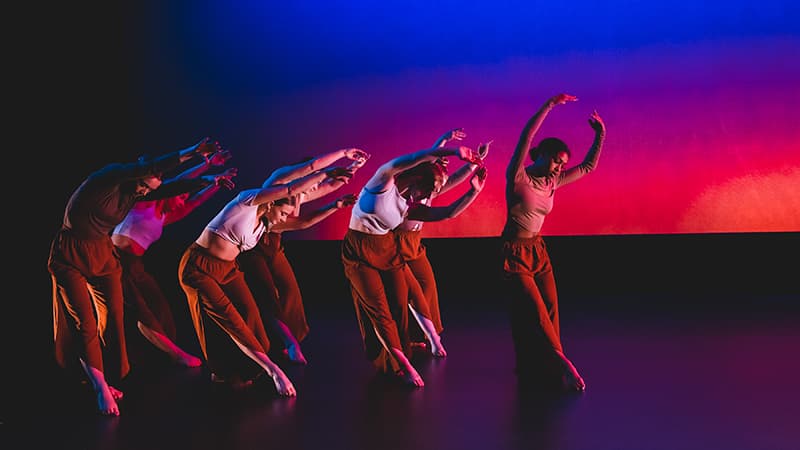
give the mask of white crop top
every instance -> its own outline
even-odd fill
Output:
[[[406,199],[402,197],[394,184],[384,192],[373,193],[365,188],[361,189],[358,199],[351,212],[349,228],[358,231],[369,234],[384,235],[402,223],[408,210],[408,205]]]
[[[237,196],[227,203],[223,209],[209,222],[205,228],[226,240],[236,245],[241,252],[254,248],[267,228],[258,217],[258,205],[252,203],[258,193],[261,189],[242,190]]]
[[[137,202],[120,223],[113,230],[113,235],[123,235],[134,241],[144,249],[148,249],[150,245],[160,238],[165,224],[166,216],[162,214],[159,218],[156,211],[158,200],[152,201],[143,201]]]

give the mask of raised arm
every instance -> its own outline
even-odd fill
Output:
[[[306,213],[296,217],[289,216],[286,221],[282,223],[276,224],[271,228],[271,231],[278,232],[307,229],[325,219],[338,210],[351,206],[356,203],[357,197],[353,194],[347,194],[332,202],[310,213]]]
[[[293,195],[307,191],[315,185],[321,182],[326,178],[338,178],[349,179],[352,175],[352,171],[346,168],[335,167],[315,172],[294,180],[286,184],[273,185],[262,187],[254,200],[254,204],[260,204],[286,197],[292,197]]]
[[[463,130],[463,128],[458,128],[447,131],[435,141],[433,148],[441,148],[445,146],[449,141],[454,140],[462,140],[466,137],[466,133]]]
[[[567,184],[576,180],[591,172],[596,168],[601,152],[606,133],[605,123],[595,109],[588,120],[589,124],[595,132],[595,136],[592,145],[588,151],[582,162],[578,165],[568,169],[562,173],[557,184],[560,186]]]
[[[450,190],[454,187],[465,181],[480,167],[482,167],[482,163],[488,154],[489,147],[493,141],[489,141],[479,145],[478,152],[481,161],[481,165],[474,163],[466,163],[450,176],[448,177],[447,181],[436,195],[439,196]]]
[[[215,182],[190,195],[184,202],[181,207],[173,210],[166,214],[165,221],[165,225],[179,221],[185,217],[199,206],[205,202],[218,192],[221,187],[231,190],[235,187],[235,183],[231,179],[237,175],[237,168],[230,168],[223,172],[212,176],[215,178]]]
[[[567,94],[561,93],[547,100],[540,108],[528,121],[522,131],[520,138],[509,163],[506,173],[507,182],[513,181],[520,170],[523,170],[525,157],[530,149],[533,138],[550,111],[555,105],[564,104],[569,101],[577,101],[577,97]]]
[[[327,178],[318,184],[312,187],[302,195],[300,200],[303,202],[309,202],[325,196],[337,190],[349,182],[350,178],[344,177],[339,177],[337,178]],[[369,158],[369,154],[365,157],[361,158],[352,161],[346,168],[354,175],[356,171],[364,165]]]
[[[128,180],[133,180],[161,174],[175,169],[184,162],[198,155],[205,157],[221,149],[218,142],[209,139],[205,138],[196,144],[179,151],[172,152],[156,157],[140,157],[136,162],[110,164],[95,176],[102,181],[114,183],[124,182]]]
[[[230,151],[224,150],[219,150],[208,156],[203,157],[203,162],[190,167],[166,182],[181,179],[189,179],[198,177],[207,171],[213,166],[223,166],[231,157]]]
[[[299,163],[282,167],[276,170],[262,183],[262,187],[278,184],[286,184],[296,179],[327,168],[335,162],[343,158],[347,158],[353,161],[361,160],[365,160],[369,158],[369,154],[357,148],[344,148],[312,158],[306,161]]]
[[[471,188],[463,195],[449,205],[433,207],[418,203],[411,206],[408,211],[407,220],[413,220],[427,222],[439,221],[456,217],[464,211],[477,197],[484,187],[487,176],[487,168],[484,166],[476,170],[471,179]]]
[[[474,151],[468,147],[462,146],[455,148],[437,147],[422,150],[397,157],[383,164],[366,184],[366,188],[373,191],[382,191],[392,185],[394,176],[401,172],[424,162],[432,162],[438,158],[456,155],[461,159],[468,162],[480,163],[480,156]]]

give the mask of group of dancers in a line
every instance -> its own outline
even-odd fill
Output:
[[[78,370],[94,388],[99,413],[118,416],[122,392],[110,384],[122,380],[130,371],[125,325],[136,328],[147,341],[183,366],[197,367],[205,363],[214,382],[242,388],[266,373],[280,396],[296,396],[295,387],[276,361],[307,364],[300,345],[309,330],[299,286],[281,243],[281,233],[311,227],[341,209],[351,208],[349,225],[341,243],[341,262],[350,286],[365,354],[377,369],[419,388],[425,383],[410,361],[411,350],[423,344],[436,357],[445,357],[436,281],[421,238],[422,224],[456,217],[474,201],[486,184],[489,141],[475,149],[449,143],[466,138],[461,128],[442,134],[432,147],[402,155],[381,164],[357,195],[346,194],[313,211],[300,210],[302,204],[326,196],[343,186],[371,158],[367,152],[353,147],[327,153],[273,171],[260,187],[243,189],[216,214],[183,253],[177,272],[203,356],[194,356],[176,344],[176,328],[169,300],[143,262],[148,248],[161,237],[164,226],[182,219],[222,188],[233,190],[237,168],[225,168],[232,154],[207,137],[189,148],[156,157],[143,157],[128,163],[112,163],[90,174],[74,192],[66,205],[63,223],[52,241],[48,264],[53,284],[55,357],[60,366]],[[587,119],[596,136],[581,164],[567,168],[571,150],[561,139],[550,137],[533,144],[535,134],[552,108],[578,99],[570,94],[558,94],[547,100],[526,123],[506,169],[506,218],[501,241],[517,376],[521,379],[566,390],[585,390],[585,382],[565,354],[560,339],[557,293],[550,259],[540,233],[545,217],[552,209],[555,190],[586,175],[596,167],[605,136],[605,125],[596,111]],[[448,205],[432,205],[432,199],[468,179],[470,189]],[[448,158],[454,156],[465,163],[448,177]],[[345,158],[347,165],[334,165]],[[178,172],[185,162],[191,166]]]

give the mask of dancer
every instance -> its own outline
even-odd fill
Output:
[[[213,381],[226,383],[235,388],[250,386],[254,378],[264,372],[270,376],[279,396],[296,396],[296,389],[281,368],[268,357],[270,344],[255,300],[236,261],[240,253],[254,247],[263,234],[276,224],[284,222],[294,209],[289,200],[296,193],[305,191],[327,178],[348,178],[353,174],[345,168],[331,168],[324,171],[315,172],[286,184],[243,190],[234,198],[210,221],[197,239],[184,252],[179,265],[179,279],[181,287],[186,295],[193,322],[203,354],[211,372]]]
[[[122,399],[123,393],[108,383],[122,380],[130,371],[123,322],[123,291],[121,277],[122,270],[109,234],[121,222],[137,201],[163,198],[198,189],[215,181],[214,177],[204,176],[189,180],[178,180],[162,184],[161,173],[171,170],[196,155],[206,156],[222,149],[218,143],[205,138],[193,146],[155,158],[140,158],[135,162],[110,164],[90,174],[73,193],[67,204],[62,225],[52,241],[48,263],[53,285],[53,299],[55,359],[62,368],[70,369],[79,365],[94,388],[98,411],[104,415],[118,416],[120,412],[117,400]]]
[[[445,357],[447,354],[440,337],[443,328],[439,306],[438,291],[432,267],[427,256],[426,247],[422,242],[421,229],[424,222],[407,218],[394,230],[398,243],[398,250],[406,265],[406,279],[409,289],[409,308],[419,327],[409,327],[409,333],[412,347],[425,347],[426,341],[430,347],[431,354],[436,357]],[[480,166],[474,163],[466,163],[450,177],[447,177],[439,192],[432,192],[431,197],[419,200],[421,204],[429,205],[434,198],[445,193],[470,177]],[[434,143],[434,148],[444,147],[449,141],[465,139],[466,135],[462,128],[456,128],[445,133]],[[478,152],[482,161],[488,153],[490,142],[479,146]],[[442,158],[438,162],[446,164],[448,159]]]
[[[163,199],[138,202],[115,228],[111,237],[120,257],[123,271],[123,283],[126,324],[134,324],[145,339],[177,363],[187,367],[197,367],[201,365],[201,359],[187,352],[176,344],[177,331],[170,303],[157,280],[145,267],[145,253],[151,245],[161,237],[164,227],[182,219],[214,195],[222,187],[233,190],[234,184],[231,178],[236,175],[238,169],[230,168],[215,176],[215,183],[191,194],[187,193]],[[220,151],[176,176],[174,180],[196,178],[214,166],[223,166],[231,156],[229,151]]]
[[[322,197],[342,187],[350,179],[342,177],[327,179],[304,192],[299,192],[290,199],[295,209],[285,222],[276,224],[262,237],[253,249],[242,252],[236,259],[257,302],[269,337],[277,336],[283,345],[280,354],[294,363],[304,365],[308,362],[299,345],[309,332],[301,292],[292,267],[285,254],[281,238],[283,232],[309,228],[330,216],[336,211],[352,205],[356,199],[354,195],[346,195],[310,213],[299,214],[302,204]],[[287,183],[318,170],[326,168],[342,158],[346,158],[352,161],[348,168],[353,175],[369,159],[369,154],[357,148],[347,148],[324,154],[277,170],[261,185],[265,187]]]
[[[587,121],[595,133],[594,141],[580,165],[565,169],[572,152],[562,140],[552,137],[542,139],[536,146],[532,146],[533,137],[550,111],[554,106],[578,100],[574,95],[558,94],[548,100],[526,123],[506,171],[506,192],[507,214],[502,236],[503,244],[503,270],[511,293],[510,316],[515,353],[517,374],[522,380],[546,384],[555,382],[565,389],[583,391],[586,385],[576,368],[564,353],[560,335],[557,292],[553,269],[545,244],[540,233],[545,217],[552,210],[555,190],[581,178],[595,169],[599,158],[606,131],[603,121],[595,110]],[[533,163],[525,167],[523,162],[526,152]]]
[[[398,251],[396,238],[392,230],[407,218],[420,221],[439,221],[457,216],[474,200],[483,188],[486,177],[485,167],[475,172],[471,180],[471,189],[448,206],[431,207],[418,202],[441,188],[446,174],[445,165],[434,163],[438,158],[455,155],[465,161],[481,165],[479,154],[464,146],[457,148],[434,148],[422,150],[397,157],[380,166],[361,191],[356,205],[352,208],[349,228],[343,239],[341,255],[346,276],[350,284],[366,356],[381,372],[396,375],[406,383],[416,387],[424,387],[424,381],[409,361],[410,348],[408,338],[408,292],[403,261]]]

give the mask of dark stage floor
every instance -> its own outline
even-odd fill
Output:
[[[652,309],[642,314],[581,313],[562,308],[562,331],[565,348],[586,380],[588,388],[583,394],[549,395],[521,390],[514,375],[511,342],[504,315],[496,309],[459,308],[456,299],[442,299],[446,331],[442,334],[449,356],[440,360],[421,353],[414,361],[427,385],[417,390],[399,386],[373,375],[370,364],[363,359],[356,322],[350,311],[308,311],[312,330],[303,347],[311,363],[305,367],[286,367],[299,392],[296,399],[278,398],[266,382],[243,392],[232,392],[211,384],[206,369],[184,369],[155,360],[148,368],[137,367],[122,387],[125,393],[118,419],[97,416],[89,394],[65,387],[56,374],[34,386],[18,387],[23,399],[2,424],[5,449],[51,448],[66,449],[439,449],[606,449],[625,450],[664,449],[787,450],[800,448],[800,391],[796,379],[800,369],[800,313],[752,314],[746,307],[722,317],[700,311],[690,320],[674,311]],[[631,302],[654,301],[643,297]]]

